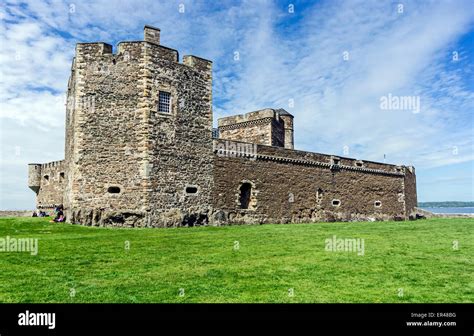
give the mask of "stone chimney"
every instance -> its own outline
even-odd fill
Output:
[[[145,25],[144,30],[144,40],[158,45],[160,44],[160,29],[147,25]]]

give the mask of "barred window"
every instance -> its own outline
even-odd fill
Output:
[[[171,113],[171,94],[167,92],[161,91],[159,93],[158,112]]]

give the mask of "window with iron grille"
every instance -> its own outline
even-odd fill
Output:
[[[158,112],[171,113],[171,94],[167,92],[161,91],[159,92],[158,111]]]

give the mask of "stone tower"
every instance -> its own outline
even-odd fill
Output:
[[[218,121],[219,137],[223,139],[241,141],[258,144],[272,146],[283,147],[289,149],[294,149],[293,138],[293,115],[283,109],[275,109],[267,108],[260,110],[251,112],[244,114],[220,118]]]
[[[112,53],[112,46],[105,43],[81,43],[77,45],[68,87],[68,101],[66,121],[66,147],[65,164],[67,172],[64,201],[68,221],[92,225],[143,226],[190,225],[206,223],[210,205],[213,173],[212,130],[212,70],[210,61],[193,56],[184,56],[183,63],[179,63],[178,51],[160,45],[160,29],[145,25],[143,41],[130,41],[118,43],[116,52]]]
[[[293,124],[293,115],[292,115],[285,110],[283,109],[278,109],[277,112],[280,118],[283,122],[284,136],[284,147],[288,149],[294,149],[294,145]]]

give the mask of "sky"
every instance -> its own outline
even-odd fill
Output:
[[[383,0],[311,1],[159,1],[155,0],[125,1],[98,0],[94,1],[6,1],[0,9],[0,209],[33,209],[35,195],[27,186],[27,165],[64,159],[65,94],[76,43],[102,41],[116,46],[119,41],[143,40],[143,26],[147,24],[161,28],[161,44],[179,50],[180,55],[196,55],[213,61],[213,103],[214,123],[220,117],[267,108],[284,108],[295,116],[295,148],[368,160],[416,166],[418,201],[474,201],[474,157],[474,6],[472,0],[398,1]]]

